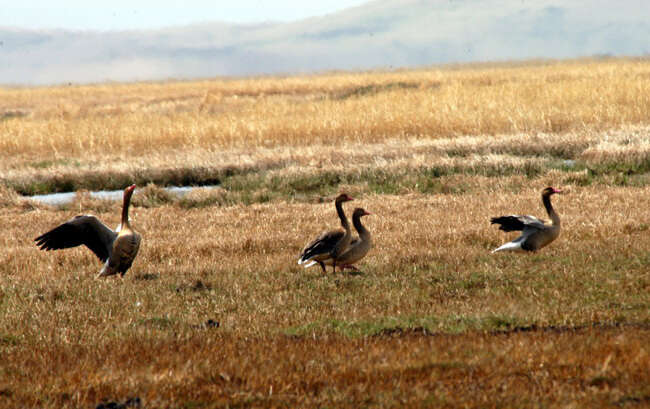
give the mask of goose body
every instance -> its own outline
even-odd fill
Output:
[[[513,215],[497,217],[491,219],[491,223],[500,225],[499,229],[507,232],[514,231],[520,231],[523,233],[514,240],[502,245],[491,252],[507,251],[534,252],[544,247],[552,242],[559,236],[561,229],[561,225],[559,216],[553,208],[550,199],[551,196],[556,193],[562,193],[562,191],[551,187],[542,190],[542,200],[548,214],[551,219],[551,224],[546,224],[541,220],[533,216],[525,215]]]
[[[342,204],[347,201],[354,200],[346,194],[341,194],[335,200],[335,207],[343,229],[333,230],[323,232],[315,239],[306,245],[303,249],[298,260],[298,264],[302,265],[306,268],[315,264],[319,264],[324,272],[326,272],[324,261],[330,260],[334,271],[335,271],[339,256],[345,252],[350,244],[351,240],[351,232],[349,222],[342,208]]]
[[[35,242],[40,249],[48,251],[75,247],[83,244],[89,248],[104,264],[99,274],[100,277],[113,275],[119,273],[122,277],[131,266],[138,252],[141,240],[141,236],[131,227],[128,218],[128,212],[131,198],[136,186],[132,185],[125,189],[124,193],[121,223],[116,230],[112,230],[104,224],[96,217],[92,215],[79,215],[36,238]]]
[[[364,258],[372,247],[372,237],[370,233],[361,222],[361,217],[372,214],[361,208],[356,208],[353,213],[353,225],[359,236],[351,240],[350,244],[346,251],[339,256],[337,263],[343,270],[347,268],[358,270],[353,264]],[[324,265],[333,265],[333,260],[331,259],[323,260]]]

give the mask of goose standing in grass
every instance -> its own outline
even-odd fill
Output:
[[[141,239],[141,235],[134,231],[129,222],[128,213],[131,198],[137,185],[131,185],[124,190],[121,224],[114,231],[101,222],[97,217],[90,215],[79,215],[35,239],[36,244],[43,250],[54,250],[75,247],[83,244],[87,246],[101,261],[105,263],[98,276],[100,277],[113,275],[119,273],[122,277],[131,266],[138,252]]]
[[[352,217],[353,225],[359,236],[359,237],[352,239],[347,250],[338,257],[337,262],[343,271],[347,268],[358,271],[357,267],[353,265],[367,255],[367,254],[372,247],[372,240],[371,233],[361,224],[361,217],[372,214],[361,208],[355,208]],[[332,259],[324,260],[324,264],[328,265],[332,265]]]
[[[331,260],[334,273],[335,271],[339,256],[345,252],[351,241],[351,232],[349,222],[343,210],[342,203],[353,200],[351,197],[342,192],[335,200],[335,207],[343,229],[325,231],[314,240],[304,247],[298,260],[298,264],[302,265],[306,268],[318,263],[324,272],[326,272],[324,261]]]
[[[542,200],[548,214],[551,219],[551,225],[546,224],[541,220],[533,216],[525,215],[512,215],[492,218],[491,223],[500,225],[499,229],[507,232],[514,231],[522,231],[522,233],[518,238],[499,247],[492,251],[492,253],[500,251],[529,251],[534,252],[544,247],[552,242],[559,236],[561,228],[560,217],[555,211],[552,206],[550,197],[554,194],[563,192],[562,191],[551,187],[546,187],[542,192]]]

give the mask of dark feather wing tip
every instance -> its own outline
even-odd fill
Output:
[[[518,217],[512,216],[503,216],[501,217],[496,217],[491,219],[491,224],[498,224],[500,225],[499,229],[506,232],[515,231],[520,231],[526,226]]]
[[[48,238],[43,235],[44,236],[40,236],[34,240],[37,246],[42,250],[49,250],[50,248],[50,243],[48,243],[47,239]]]
[[[491,224],[498,224],[503,225],[501,224],[507,223],[511,221],[509,217],[507,216],[503,216],[501,217],[495,217],[491,218]]]

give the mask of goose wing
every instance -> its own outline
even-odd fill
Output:
[[[83,244],[89,248],[102,262],[106,261],[110,255],[112,250],[112,244],[117,236],[117,233],[110,229],[94,216],[90,215],[80,215],[64,223],[35,239],[37,246],[43,250],[54,250],[75,247]]]
[[[530,234],[534,231],[547,228],[543,221],[533,216],[527,215],[510,215],[508,216],[496,217],[491,219],[491,224],[498,224],[500,225],[499,229],[507,232],[514,231],[531,231],[527,233]]]
[[[333,231],[328,231],[324,232],[306,246],[301,253],[299,260],[299,265],[319,255],[330,253],[335,248],[337,243],[344,237],[345,232],[341,230],[335,230]]]

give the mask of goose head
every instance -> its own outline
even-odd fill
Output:
[[[354,200],[354,199],[345,193],[343,193],[338,196],[337,197],[335,200],[336,203],[341,203]]]
[[[353,213],[353,217],[355,217],[359,218],[365,216],[370,215],[372,214],[366,211],[362,208],[355,208]]]
[[[559,194],[563,193],[563,191],[559,189],[557,189],[553,187],[546,187],[542,192],[542,196],[547,197],[549,197],[554,194]]]

